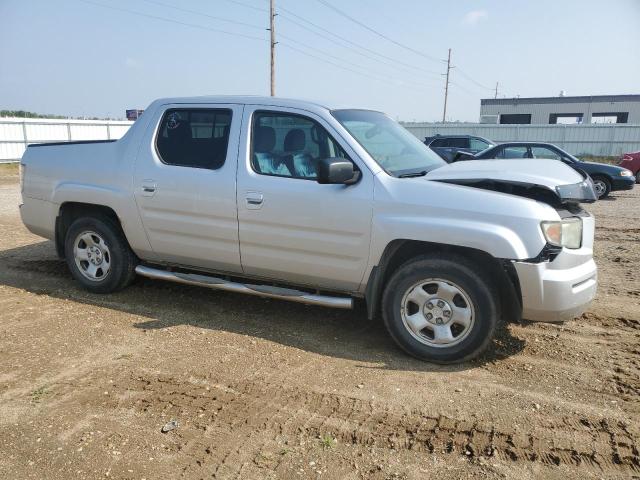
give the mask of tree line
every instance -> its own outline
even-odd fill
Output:
[[[33,112],[20,110],[0,110],[0,117],[7,117],[30,118],[57,119],[73,119],[96,120],[121,120],[119,119],[110,118],[90,117],[73,117],[61,115],[49,114],[41,114]]]

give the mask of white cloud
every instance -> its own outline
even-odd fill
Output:
[[[135,59],[130,57],[128,57],[125,59],[125,63],[126,67],[131,68],[136,68],[139,66],[139,62]]]
[[[475,25],[488,18],[488,13],[484,10],[475,10],[467,13],[464,17],[462,23],[468,25]]]

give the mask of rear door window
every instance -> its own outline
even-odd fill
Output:
[[[511,159],[530,158],[528,147],[524,146],[509,146],[507,147],[502,147],[499,151],[495,158],[506,159]]]
[[[551,159],[558,160],[562,160],[562,156],[556,152],[546,147],[531,147],[531,150],[533,158]]]
[[[201,109],[170,109],[166,111],[161,121],[156,141],[157,152],[162,162],[169,165],[210,169],[214,170],[221,168],[226,159],[232,115],[231,109]]]

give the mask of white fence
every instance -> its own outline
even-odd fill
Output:
[[[421,140],[427,136],[464,134],[481,136],[498,143],[514,141],[535,141],[552,143],[575,155],[618,156],[625,152],[640,151],[640,125],[622,124],[614,124],[544,125],[507,125],[485,124],[447,124],[425,123],[403,123],[404,127]]]
[[[21,158],[27,145],[33,143],[41,143],[86,140],[102,140],[117,139],[124,135],[133,122],[127,121],[110,121],[50,119],[0,118],[0,163],[13,162]]]
[[[553,143],[575,155],[617,156],[623,153],[640,150],[640,125],[617,124],[609,125],[582,124],[578,125],[516,125],[468,124],[403,123],[406,128],[422,141],[427,136],[439,134],[465,134],[482,136],[496,142],[523,141],[536,141]],[[117,139],[124,135],[133,122],[127,121],[104,121],[44,119],[0,118],[0,163],[20,160],[27,144],[65,141]]]

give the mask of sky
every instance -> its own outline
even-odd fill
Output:
[[[640,94],[640,0],[276,0],[276,96],[310,99],[337,106],[377,109],[403,121],[437,121],[442,119],[447,51],[452,50],[447,121],[479,121],[480,98],[493,98],[497,81],[499,97],[557,96],[563,89],[567,95]],[[269,95],[269,0],[0,0],[0,108],[75,116],[124,118],[125,109],[143,108],[159,97],[227,94]]]

